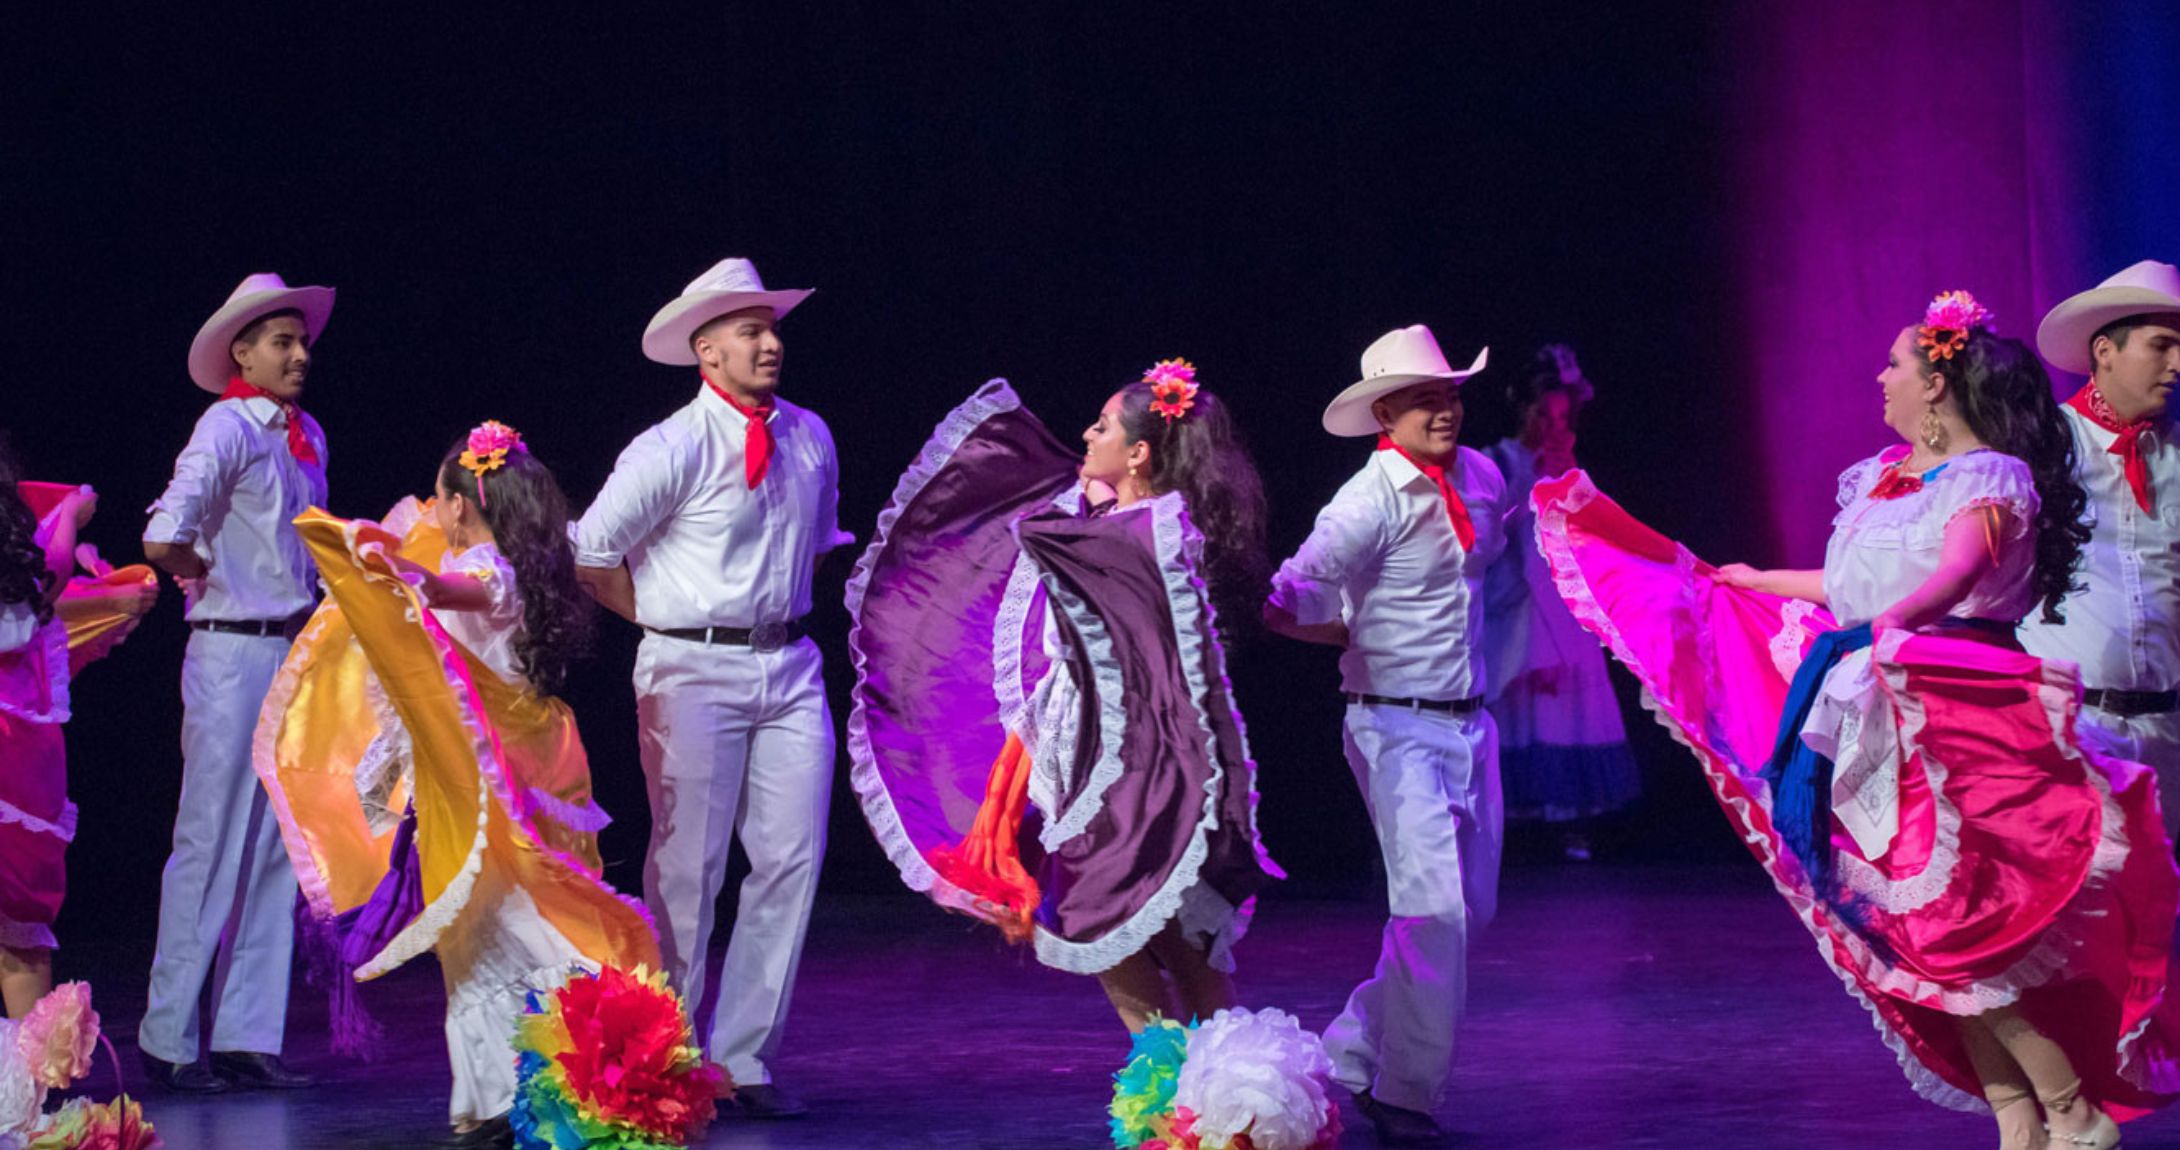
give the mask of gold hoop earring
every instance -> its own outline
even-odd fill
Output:
[[[1947,437],[1946,429],[1937,416],[1934,408],[1926,408],[1919,425],[1919,437],[1925,445],[1933,451],[1941,451]]]

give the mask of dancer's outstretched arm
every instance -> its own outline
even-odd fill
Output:
[[[1712,578],[1721,583],[1769,594],[1810,601],[1822,605],[1829,604],[1823,585],[1823,570],[1759,569],[1737,563],[1720,566],[1712,571]]]
[[[425,603],[436,609],[459,611],[480,611],[489,609],[493,603],[490,591],[479,577],[465,573],[439,573],[404,557],[390,554],[387,558],[397,571],[406,576],[418,576]]]

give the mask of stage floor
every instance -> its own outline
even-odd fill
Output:
[[[1561,1150],[1642,1147],[1985,1146],[1995,1142],[1988,1118],[1943,1111],[1914,1097],[1861,1007],[1848,998],[1753,866],[1673,867],[1547,866],[1508,874],[1499,919],[1474,950],[1470,1016],[1442,1117],[1458,1146]],[[1127,1039],[1093,980],[1053,973],[963,919],[946,916],[905,892],[895,898],[821,898],[776,1076],[811,1104],[810,1118],[773,1124],[721,1119],[704,1146],[742,1147],[1086,1147],[1108,1146],[1103,1109]],[[388,1057],[370,1066],[334,1058],[324,1049],[322,994],[298,980],[291,1019],[290,1061],[323,1079],[314,1091],[187,1098],[150,1093],[146,1110],[173,1150],[419,1147],[443,1136],[447,1077],[437,973],[427,961],[364,989],[388,1033]],[[1382,913],[1370,904],[1283,900],[1265,899],[1240,954],[1244,1003],[1284,1008],[1321,1030],[1373,963]],[[127,945],[70,945],[59,974],[90,979],[133,1082],[143,1084],[132,1043],[149,955],[149,940]],[[2127,1128],[2129,1148],[2180,1147],[2180,1114],[2159,1114]],[[1375,1145],[1365,1123],[1348,1105],[1343,1148]],[[112,1090],[103,1066],[90,1085],[98,1097]]]

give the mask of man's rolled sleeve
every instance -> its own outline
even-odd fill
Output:
[[[1320,513],[1311,534],[1294,556],[1283,563],[1274,577],[1269,603],[1292,614],[1298,624],[1309,626],[1342,621],[1345,606],[1344,589],[1353,573],[1380,556],[1384,545],[1384,515],[1361,500],[1337,499]]]
[[[198,422],[187,445],[176,459],[172,478],[160,497],[147,509],[151,517],[141,538],[145,543],[194,545],[207,511],[226,496],[245,461],[247,446],[240,428],[216,411],[210,411]]]
[[[655,429],[638,438],[624,450],[595,500],[575,525],[573,535],[576,562],[584,567],[611,568],[621,565],[630,551],[639,545],[679,506],[683,474],[679,452]]]

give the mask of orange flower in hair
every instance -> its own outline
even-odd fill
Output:
[[[1184,416],[1193,406],[1199,387],[1195,380],[1196,368],[1184,359],[1161,360],[1146,373],[1141,381],[1151,386],[1153,401],[1149,408],[1170,423]]]

